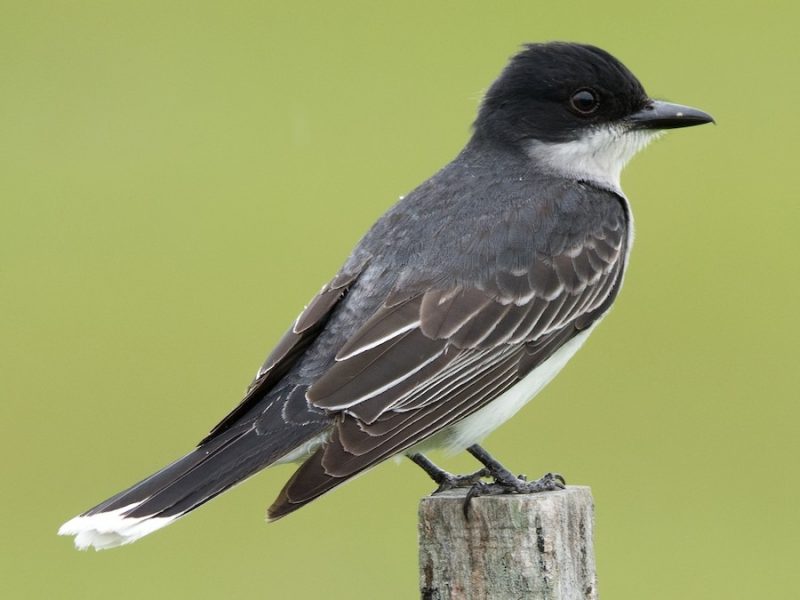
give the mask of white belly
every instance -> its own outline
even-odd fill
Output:
[[[471,445],[477,443],[515,414],[552,380],[582,345],[598,322],[579,334],[567,342],[550,357],[526,376],[513,387],[502,394],[488,405],[436,435],[411,451],[422,451],[434,448],[443,448],[450,452],[458,452]]]

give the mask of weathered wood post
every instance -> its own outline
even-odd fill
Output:
[[[478,599],[593,600],[598,599],[593,542],[594,508],[590,487],[570,486],[565,490],[535,494],[490,496],[472,499],[467,520],[462,511],[467,490],[456,490],[423,498],[419,507],[419,549],[421,597],[425,600]]]

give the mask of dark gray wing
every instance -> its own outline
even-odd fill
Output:
[[[257,373],[240,404],[218,423],[200,443],[205,443],[244,419],[248,413],[258,412],[266,394],[280,381],[315,340],[327,322],[334,309],[345,296],[364,268],[363,263],[358,270],[341,272],[322,288],[298,317],[291,328],[280,340]]]
[[[626,254],[627,226],[624,214],[620,212],[597,224],[591,232],[552,256],[534,255],[526,265],[512,259],[477,285],[432,286],[420,291],[396,290],[368,321],[340,348],[334,365],[308,389],[307,398],[312,405],[336,415],[332,438],[299,468],[270,509],[270,517],[277,518],[287,514],[358,473],[428,437],[481,408],[517,382],[578,332],[589,327],[610,305],[620,283]]]

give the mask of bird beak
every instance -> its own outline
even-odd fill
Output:
[[[712,116],[698,109],[686,106],[651,99],[643,109],[631,115],[627,119],[634,129],[669,129],[686,127],[715,122]]]

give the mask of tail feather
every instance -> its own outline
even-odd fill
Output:
[[[228,435],[214,440],[208,444],[197,448],[134,485],[114,495],[81,515],[86,516],[112,512],[124,508],[129,509],[134,505],[141,504],[144,499],[150,498],[174,484],[177,480],[204,463],[210,456],[214,455],[241,437],[243,433],[239,431],[237,435]]]
[[[140,482],[65,523],[59,530],[59,535],[74,535],[76,547],[83,550],[93,546],[97,550],[128,544],[173,522],[238,483],[273,463],[297,444],[288,444],[286,439],[266,439],[253,429],[237,430],[227,431]]]

